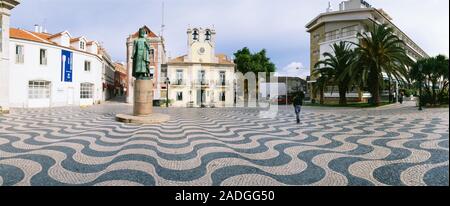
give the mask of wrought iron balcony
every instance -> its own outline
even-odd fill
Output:
[[[180,86],[185,85],[186,85],[186,82],[184,80],[180,79],[178,79],[174,80],[172,83],[171,81],[172,85]]]
[[[194,85],[199,86],[209,86],[210,83],[209,80],[202,79],[204,80],[198,80],[194,81]]]
[[[215,82],[216,86],[222,87],[225,87],[230,85],[230,82],[225,80],[218,80]]]

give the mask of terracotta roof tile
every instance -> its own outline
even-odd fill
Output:
[[[219,60],[219,64],[233,64],[235,63],[224,54],[217,54],[216,56]]]
[[[115,70],[121,73],[125,74],[127,73],[124,65],[120,63],[115,63],[114,66],[115,66]]]
[[[235,63],[224,54],[217,54],[216,57],[218,58],[219,64],[228,64],[232,65]],[[187,55],[182,55],[184,56],[181,56],[174,58],[170,60],[169,59],[169,63],[184,63],[184,60]]]
[[[188,55],[184,55],[182,56],[181,56],[174,58],[169,61],[169,63],[183,63],[184,62],[184,58]]]
[[[47,33],[43,33],[29,32],[32,33],[34,35],[46,40],[49,40],[51,36],[51,34]]]
[[[13,38],[32,41],[36,42],[47,43],[49,43],[48,42],[40,38],[35,36],[30,32],[24,30],[12,28],[10,28],[10,37]]]
[[[71,43],[76,42],[80,40],[82,38],[86,40],[86,38],[84,37],[79,37],[75,38],[72,38],[70,41]]]
[[[50,39],[61,36],[61,35],[65,32],[67,31],[63,31],[63,32],[60,32],[52,35],[48,38]]]
[[[57,43],[50,41],[54,38],[61,35],[64,31],[54,35],[47,33],[39,33],[23,30],[22,29],[10,28],[10,37],[12,38],[30,41],[47,44],[58,46],[64,48],[68,48],[73,50],[82,52],[92,54],[88,52],[80,50],[71,46],[67,47],[62,46],[57,44]],[[71,43],[72,42],[74,42],[72,40],[76,40],[81,38],[83,37],[77,37],[79,38],[71,39]],[[99,55],[95,54],[94,55],[98,56]],[[93,42],[95,41],[90,41]]]
[[[147,37],[149,37],[153,38],[158,37],[155,33],[150,30],[147,26],[142,27],[145,29],[147,33]],[[139,31],[138,31],[133,34],[132,35],[133,38],[137,38],[139,35]]]

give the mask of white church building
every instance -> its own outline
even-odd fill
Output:
[[[216,46],[216,33],[214,29],[208,28],[190,28],[187,30],[188,42],[188,54],[176,58],[170,59],[167,64],[162,65],[163,76],[162,79],[167,78],[170,80],[168,97],[174,107],[230,107],[234,105],[234,81],[235,63],[224,54],[216,54],[215,50]],[[162,99],[167,94],[162,91]]]
[[[20,2],[18,1],[5,1],[11,3],[0,4],[1,42],[0,57],[0,110],[6,111],[10,108],[34,108],[66,106],[84,106],[96,104],[105,100],[105,89],[103,79],[104,58],[101,56],[106,52],[102,49],[96,41],[91,41],[84,37],[74,37],[67,31],[54,34],[47,33],[42,27],[38,26],[32,31],[14,28],[10,28],[9,24],[10,10]]]

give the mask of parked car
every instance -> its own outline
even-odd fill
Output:
[[[289,98],[285,95],[280,95],[276,96],[275,98],[273,98],[271,102],[274,104],[283,105],[290,104],[292,103],[292,99]]]

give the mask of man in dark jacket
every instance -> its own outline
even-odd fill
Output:
[[[293,100],[293,104],[295,109],[297,124],[300,124],[300,117],[301,107],[303,104],[303,102],[305,95],[303,92],[304,91],[300,91],[294,98]]]

